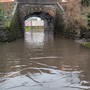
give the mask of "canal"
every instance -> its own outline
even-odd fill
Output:
[[[0,46],[0,90],[90,90],[90,50],[77,43],[76,42],[75,40],[59,38],[55,38],[53,37],[53,33],[49,32],[46,32],[42,30],[42,33],[40,30],[38,31],[31,30],[31,31],[25,33],[25,39],[20,39],[10,43],[1,43]]]

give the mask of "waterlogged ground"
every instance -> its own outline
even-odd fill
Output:
[[[32,31],[30,32],[26,32],[25,36],[25,40],[18,40],[14,42],[4,44],[0,44],[0,90],[90,90],[90,51],[89,49],[84,47],[79,44],[77,44],[74,40],[57,38],[58,39],[54,39],[52,33],[50,32]]]

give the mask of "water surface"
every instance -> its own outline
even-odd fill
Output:
[[[37,32],[35,31],[25,32],[25,40],[21,39],[18,40],[13,42],[9,43],[0,44],[0,90],[90,90],[90,51],[89,49],[84,47],[79,44],[77,44],[74,40],[57,38],[53,38],[53,33],[49,32],[39,31]]]

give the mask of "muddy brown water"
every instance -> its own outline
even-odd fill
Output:
[[[74,40],[58,38],[54,39],[52,33],[47,33],[39,31],[37,32],[33,31],[31,32],[26,32],[25,35],[25,40],[21,39],[18,40],[10,43],[6,43],[0,44],[0,90],[90,90],[90,49],[86,48],[79,44]]]

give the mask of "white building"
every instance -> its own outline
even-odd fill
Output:
[[[25,22],[25,26],[44,26],[44,21],[40,19],[42,18],[33,17],[32,18],[28,18]]]

